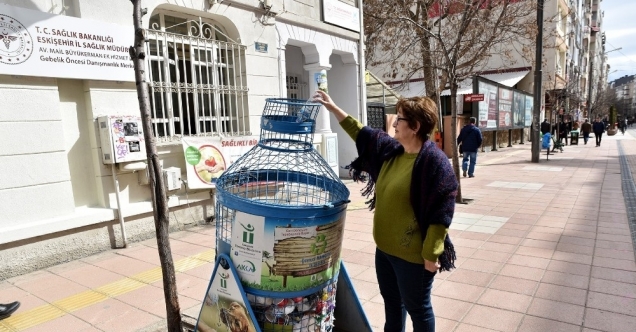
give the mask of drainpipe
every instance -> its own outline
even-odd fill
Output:
[[[362,123],[366,125],[367,123],[366,100],[366,75],[365,66],[366,68],[364,49],[365,49],[364,38],[363,8],[363,0],[360,0],[358,6],[359,4],[359,16],[360,24],[359,43],[358,47],[359,55],[358,57],[359,61],[359,79],[360,83],[359,87],[360,103],[359,118]]]
[[[120,193],[119,184],[116,173],[115,164],[111,164],[112,177],[113,177],[115,192],[116,196],[118,216],[121,228],[123,245],[123,249],[127,247],[127,240],[125,227],[123,214],[121,206],[120,197]]]

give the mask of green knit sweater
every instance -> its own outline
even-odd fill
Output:
[[[376,201],[373,225],[373,235],[377,247],[385,253],[401,258],[412,263],[423,264],[423,259],[435,262],[444,250],[444,240],[449,230],[442,224],[433,224],[428,227],[427,235],[423,238],[410,203],[410,187],[412,172],[417,153],[404,153],[389,160],[385,161],[381,169],[376,185]],[[339,123],[354,141],[363,125],[349,115],[348,117]]]

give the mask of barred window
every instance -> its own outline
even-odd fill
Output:
[[[249,135],[249,121],[245,65],[245,47],[231,39],[221,25],[213,21],[190,17],[172,12],[158,12],[150,18],[147,48],[147,70],[154,135],[161,141],[177,140],[183,136],[230,135]]]

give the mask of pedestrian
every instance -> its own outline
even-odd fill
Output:
[[[540,128],[542,136],[549,132],[550,132],[550,127],[551,127],[550,123],[549,123],[547,118],[545,118],[543,122],[541,124]]]
[[[20,305],[20,302],[16,301],[14,301],[14,302],[6,304],[4,304],[0,303],[0,320],[1,320],[8,317],[18,309]]]
[[[562,144],[563,140],[566,136],[566,124],[565,124],[562,119],[557,125],[558,138],[558,142]]]
[[[583,133],[584,143],[586,145],[589,139],[590,132],[592,131],[592,126],[589,122],[588,119],[585,119],[585,121],[581,127],[581,132]]]
[[[359,156],[349,166],[353,180],[364,180],[362,171],[369,175],[369,181],[362,193],[374,196],[369,202],[371,209],[376,209],[373,218],[373,234],[376,245],[375,262],[377,280],[384,301],[385,317],[384,331],[403,331],[408,313],[413,323],[413,331],[435,331],[435,320],[431,300],[431,291],[434,278],[438,271],[448,271],[454,268],[455,250],[447,234],[454,213],[458,184],[457,179],[446,155],[429,137],[438,122],[437,107],[434,101],[427,97],[415,97],[399,100],[396,105],[397,115],[392,125],[395,130],[393,138],[383,131],[364,126],[337,106],[328,94],[317,90],[313,100],[322,104],[333,114],[342,127],[355,141]]]
[[[622,135],[624,135],[627,128],[627,119],[624,119],[620,120],[620,129],[622,133]]]
[[[482,140],[482,135],[480,130],[475,126],[476,120],[475,116],[470,118],[470,123],[465,125],[460,132],[459,136],[457,138],[457,143],[462,144],[463,156],[462,164],[463,176],[466,177],[468,172],[468,177],[473,178],[475,169],[478,148],[481,146]]]
[[[571,133],[572,129],[572,123],[570,120],[566,120],[565,125],[565,133],[564,138],[565,136],[566,145],[569,145],[568,141],[570,133]]]
[[[605,124],[597,117],[595,122],[593,123],[592,127],[595,137],[596,143],[596,147],[600,147],[602,136],[605,130]]]

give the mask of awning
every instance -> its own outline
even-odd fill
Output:
[[[515,85],[528,74],[531,70],[523,70],[510,72],[488,74],[482,75],[477,75],[479,76],[512,88]],[[469,94],[473,93],[472,78],[468,78],[460,82],[458,90],[457,95]],[[442,90],[441,96],[450,96],[450,89]]]

